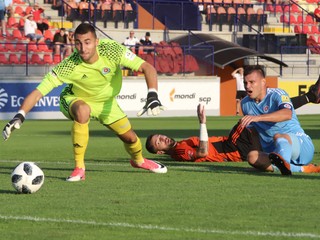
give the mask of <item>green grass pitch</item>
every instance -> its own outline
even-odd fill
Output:
[[[86,155],[86,181],[73,183],[66,182],[65,178],[70,174],[74,167],[70,133],[71,121],[26,120],[20,130],[16,130],[7,142],[0,141],[0,219],[1,239],[66,239],[70,240],[91,239],[157,240],[172,239],[235,239],[239,240],[274,239],[320,239],[320,174],[295,174],[289,178],[276,173],[267,173],[257,172],[246,163],[191,163],[173,162],[167,156],[153,155],[145,152],[145,156],[162,162],[168,166],[168,174],[154,174],[130,167],[129,158],[120,141],[108,130],[95,121],[91,121],[89,146]],[[129,119],[144,145],[146,137],[152,133],[161,133],[180,139],[199,134],[197,117],[173,118],[153,118]],[[35,161],[45,172],[45,182],[39,192],[29,195],[17,194],[11,185],[10,174],[14,167],[21,161]],[[312,137],[316,149],[314,163],[320,164],[320,115],[306,115],[299,118],[304,129]],[[207,117],[209,135],[227,135],[232,126],[237,122],[238,117]],[[7,121],[0,121],[1,125],[5,125]]]

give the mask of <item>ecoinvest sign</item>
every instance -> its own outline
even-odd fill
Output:
[[[0,110],[1,114],[0,119],[7,119],[12,117],[12,113],[16,113],[19,109],[25,98],[28,94],[36,88],[39,83],[38,82],[20,81],[5,81],[7,82],[0,81]],[[35,118],[53,118],[49,115],[54,116],[56,112],[58,117],[60,111],[59,108],[59,96],[63,86],[59,86],[61,87],[56,88],[47,95],[42,98],[29,113],[28,116],[38,116]]]

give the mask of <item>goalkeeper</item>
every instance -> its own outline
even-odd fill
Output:
[[[145,77],[148,90],[147,101],[144,107],[137,115],[140,116],[147,112],[148,115],[158,115],[163,108],[158,98],[157,91],[158,84],[157,79],[157,73],[153,66],[138,57],[125,47],[115,41],[107,39],[98,39],[94,27],[87,23],[82,23],[76,28],[74,36],[75,40],[75,52],[56,66],[45,76],[43,80],[25,99],[19,111],[14,117],[5,127],[3,131],[4,141],[9,138],[13,130],[19,129],[24,120],[26,115],[42,97],[49,93],[52,89],[66,83],[67,85],[60,94],[60,110],[67,118],[73,121],[72,131],[71,132],[75,164],[75,168],[66,181],[79,181],[85,179],[85,165],[84,158],[89,138],[89,123],[91,118],[97,119],[103,125],[114,132],[124,144],[125,149],[131,157],[130,164],[136,168],[141,168],[156,173],[167,173],[167,168],[160,163],[144,158],[142,154],[142,146],[140,140],[132,128],[130,123],[126,115],[119,106],[115,97],[120,93],[122,82],[122,75],[121,66],[129,68],[135,71],[143,72]]]

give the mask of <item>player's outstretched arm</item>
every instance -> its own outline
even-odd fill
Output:
[[[206,116],[204,106],[205,105],[199,104],[197,108],[197,113],[200,125],[200,137],[199,135],[200,141],[199,146],[197,150],[197,157],[206,157],[208,154],[208,134],[206,126]]]
[[[158,94],[157,92],[158,86],[157,73],[155,68],[150,64],[146,62],[144,62],[141,66],[139,70],[140,71],[144,73],[148,89],[148,92],[146,104],[144,106],[137,114],[138,117],[143,115],[146,111],[148,115],[155,115],[153,116],[160,114],[161,110],[165,109],[158,98]]]
[[[28,113],[41,98],[42,94],[36,89],[27,96],[22,104],[21,108],[20,109],[17,114],[13,117],[13,119],[8,122],[5,126],[3,130],[2,135],[5,141],[9,138],[12,132],[16,129],[20,129],[21,126],[25,119],[26,114]]]

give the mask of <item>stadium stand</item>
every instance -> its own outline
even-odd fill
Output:
[[[206,31],[209,25],[209,31],[218,31],[222,34],[230,34],[235,23],[237,24],[238,36],[249,31],[253,28],[255,32],[264,31],[264,27],[268,26],[267,33],[275,32],[279,34],[283,26],[277,19],[288,17],[288,21],[280,21],[286,23],[285,26],[289,28],[289,33],[307,34],[313,40],[318,44],[318,36],[319,32],[312,16],[303,11],[303,7],[292,4],[289,6],[280,6],[270,4],[273,8],[272,12],[265,11],[267,6],[262,0],[260,4],[255,1],[231,0],[220,1],[206,0],[193,0],[194,4],[198,7],[199,3],[207,6],[203,11],[202,31]],[[128,28],[128,23],[137,21],[138,18],[136,8],[132,8],[131,5],[126,5],[118,10],[120,14],[116,14],[116,10],[113,11],[110,4],[96,4],[96,11],[90,11],[87,7],[87,13],[83,13],[79,19],[80,7],[71,4],[74,2],[70,0],[67,3],[66,18],[75,22],[75,24],[94,15],[97,22],[97,26],[102,28],[107,26],[107,22],[113,22],[107,27],[112,30],[123,26],[124,30]],[[174,54],[170,51],[164,50],[162,55],[157,55],[137,53],[147,60],[148,62],[153,63],[162,74],[174,74],[183,72],[182,67],[183,63],[186,59],[187,54]],[[4,41],[13,41],[23,43],[16,35],[13,30],[17,28],[18,21],[20,30],[23,25],[22,19],[20,15],[24,15],[28,9],[24,2],[18,9],[15,4],[16,15],[15,18],[16,22],[12,21],[10,24],[8,38]],[[44,56],[46,52],[51,56],[51,51],[48,46],[41,50],[42,46],[37,46],[37,50],[29,49],[29,57],[33,53],[43,54],[42,61],[44,65]],[[59,26],[57,23],[55,27],[44,32],[45,38],[52,42],[53,33]],[[25,53],[25,49],[18,47],[24,44],[15,44],[15,52],[20,54]],[[219,7],[223,7],[225,16],[219,15],[217,11]],[[57,55],[54,60],[52,57],[53,64],[59,62]],[[139,29],[139,25],[135,25],[140,31],[145,31],[145,29]],[[185,70],[190,69],[190,66],[184,66]],[[234,21],[234,13],[237,17],[237,21]],[[285,14],[282,18],[279,14]],[[300,2],[304,3],[307,1],[298,1]],[[212,26],[217,26],[217,28],[212,28]],[[16,3],[20,0],[14,0]],[[194,72],[192,69],[188,72]],[[296,19],[297,24],[293,20]],[[12,38],[9,37],[12,33]],[[156,39],[161,39],[162,36]],[[314,55],[317,52],[313,51]]]

